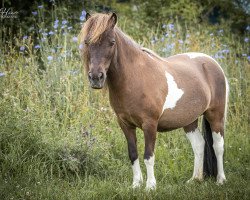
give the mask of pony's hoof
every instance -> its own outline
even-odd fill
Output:
[[[188,183],[186,184],[192,183],[194,179],[192,178],[191,178],[185,182]]]
[[[203,180],[203,178],[199,177],[194,177],[190,178],[186,183],[188,184],[189,183],[195,182],[193,181],[202,182]]]
[[[226,180],[225,176],[217,176],[217,180],[216,184],[219,185],[223,185],[226,181]]]
[[[146,187],[146,191],[149,191],[156,190],[156,182],[147,182]]]
[[[142,181],[138,182],[133,182],[132,187],[134,189],[140,188],[142,184]]]

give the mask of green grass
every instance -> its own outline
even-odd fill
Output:
[[[72,37],[79,32],[81,26],[75,26],[75,30],[64,35],[60,28],[55,35],[45,37],[45,41],[41,43],[42,33],[38,34],[41,50],[34,49],[35,43],[33,33],[29,39],[16,38],[11,40],[15,46],[1,44],[0,67],[0,72],[4,72],[6,76],[0,77],[0,191],[1,199],[121,199],[250,199],[249,130],[249,62],[246,56],[241,54],[247,53],[249,43],[245,43],[225,29],[223,35],[210,27],[189,27],[187,32],[189,36],[185,35],[187,28],[182,28],[175,24],[177,31],[163,30],[148,31],[139,42],[164,56],[190,51],[204,52],[214,56],[218,51],[228,49],[229,53],[220,53],[225,57],[217,59],[223,68],[228,78],[230,86],[230,100],[225,140],[225,171],[228,181],[222,186],[217,186],[214,179],[210,179],[200,183],[185,184],[191,176],[193,167],[193,155],[191,146],[182,130],[178,130],[167,133],[159,133],[156,146],[156,156],[155,173],[157,181],[157,191],[145,192],[145,185],[139,190],[131,190],[132,178],[132,172],[130,162],[128,158],[126,141],[117,123],[113,112],[109,105],[107,93],[91,90],[85,77],[78,51],[78,44],[72,41]],[[136,38],[140,30],[132,26],[128,19],[122,18],[119,24],[124,30]],[[144,146],[143,133],[138,130],[138,142],[141,165],[145,181],[145,168],[142,157]],[[162,36],[162,31],[166,31],[169,35],[161,40]],[[153,36],[159,39],[153,43],[149,42]],[[47,33],[52,27],[41,27]],[[20,46],[26,46],[23,52],[18,51]],[[172,44],[173,48],[165,48],[167,44]],[[47,56],[53,56],[53,60],[49,61]],[[213,32],[215,36],[209,36]]]

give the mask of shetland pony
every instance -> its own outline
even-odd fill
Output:
[[[86,14],[86,21],[83,26],[80,35],[80,40],[84,47],[81,53],[91,87],[95,89],[101,89],[107,83],[109,94],[110,103],[117,117],[118,122],[127,140],[129,157],[132,163],[133,177],[133,188],[140,186],[143,182],[138,156],[137,148],[136,129],[137,127],[143,130],[145,141],[144,162],[146,166],[147,174],[146,189],[152,189],[156,188],[156,180],[154,174],[154,168],[155,158],[154,151],[157,132],[163,132],[172,130],[183,127],[187,137],[191,143],[194,154],[194,168],[192,177],[189,181],[196,179],[202,180],[204,175],[217,177],[217,183],[221,184],[226,180],[223,167],[224,137],[224,128],[226,113],[228,89],[227,81],[223,71],[219,64],[211,57],[205,54],[192,52],[179,54],[165,58],[159,56],[149,49],[143,48],[120,30],[116,25],[117,21],[117,17],[115,13],[105,14]],[[203,115],[203,128],[204,138],[198,127],[198,117]]]

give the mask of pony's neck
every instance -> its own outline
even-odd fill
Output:
[[[134,71],[134,70],[138,70],[138,66],[135,65],[139,62],[137,62],[143,54],[140,45],[135,42],[121,31],[119,28],[115,28],[116,34],[116,50],[109,69],[107,78],[108,80],[108,85],[109,89],[114,90],[119,90],[123,87],[127,77],[131,76]]]

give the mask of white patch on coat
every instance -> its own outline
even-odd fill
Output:
[[[218,62],[212,57],[208,55],[203,53],[194,52],[190,52],[188,53],[184,53],[184,55],[186,55],[191,59],[199,57],[205,57],[210,59],[214,61],[219,67],[223,73],[224,75],[224,72],[222,68]]]
[[[223,184],[224,181],[226,181],[226,179],[223,167],[223,162],[224,144],[224,139],[220,133],[212,132],[213,142],[213,146],[217,160],[217,168],[218,172],[217,177],[217,183],[219,184]]]
[[[189,181],[193,180],[194,179],[202,180],[203,178],[203,166],[204,154],[204,150],[205,142],[203,137],[198,128],[196,130],[189,132],[186,135],[190,142],[191,143],[195,158],[194,159],[194,168],[193,175]]]
[[[136,159],[133,164],[132,166],[133,174],[133,182],[132,187],[134,188],[141,187],[139,186],[143,183],[143,179],[140,167],[139,160],[140,159]]]
[[[167,72],[165,74],[167,80],[168,90],[168,94],[167,94],[165,102],[163,106],[163,111],[168,108],[172,109],[176,106],[177,102],[182,96],[184,93],[182,89],[179,89],[175,81],[173,76]]]
[[[155,157],[153,154],[153,156],[148,159],[149,160],[145,159],[144,158],[144,162],[146,166],[147,173],[147,177],[146,188],[148,190],[155,189],[156,187],[156,180],[154,174],[154,163]]]
[[[197,52],[189,52],[187,53],[183,53],[186,55],[191,59],[199,57],[208,57],[212,59],[214,59],[212,57],[206,54]]]

